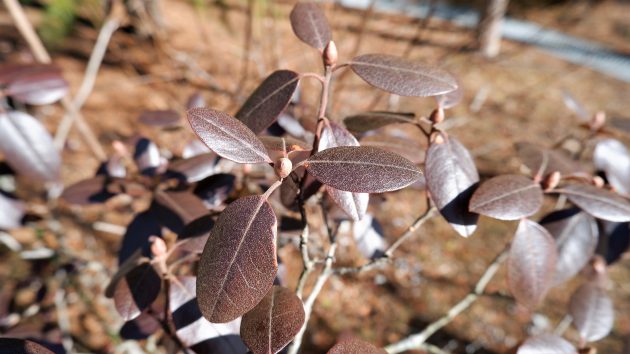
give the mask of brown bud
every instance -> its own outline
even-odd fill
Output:
[[[163,239],[159,237],[153,236],[152,236],[148,239],[151,243],[151,248],[150,246],[151,251],[154,256],[154,257],[158,258],[165,255],[167,252],[167,247]]]
[[[445,118],[444,112],[443,108],[436,108],[431,114],[429,118],[429,119],[434,125],[437,124],[441,123]]]
[[[291,160],[285,157],[283,157],[278,159],[274,165],[274,168],[277,176],[281,178],[286,178],[291,172],[293,167],[292,164]]]
[[[547,176],[542,183],[543,190],[545,191],[549,191],[555,189],[558,185],[561,180],[562,177],[560,172],[559,171],[555,171],[547,175]]]
[[[325,65],[328,66],[332,66],[336,64],[338,59],[338,53],[335,42],[331,40],[325,48],[323,54],[323,60]]]

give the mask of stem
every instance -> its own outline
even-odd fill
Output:
[[[385,347],[386,351],[391,354],[404,352],[405,351],[419,348],[425,343],[428,338],[451,322],[460,314],[471,306],[483,293],[484,289],[497,272],[501,264],[507,259],[509,252],[509,243],[500,254],[492,261],[471,292],[466,297],[456,304],[443,316],[429,325],[421,332],[410,336],[398,342]]]

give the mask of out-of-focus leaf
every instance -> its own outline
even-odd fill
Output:
[[[61,165],[61,156],[54,146],[52,138],[50,134],[42,124],[35,118],[25,113],[17,111],[13,111],[6,113],[0,113],[0,150],[11,167],[24,176],[38,182],[51,182],[59,180]]]
[[[212,152],[203,142],[197,139],[194,139],[185,145],[182,151],[182,158],[187,159],[199,155],[210,153]]]
[[[364,133],[368,131],[376,129],[392,124],[399,124],[406,123],[415,124],[415,113],[405,113],[381,111],[375,111],[373,112],[368,112],[344,118],[344,123],[349,130],[355,133]]]
[[[409,61],[400,57],[382,54],[367,54],[353,58],[350,64],[351,69],[360,77],[372,86],[388,92],[402,96],[414,96],[423,97],[441,95],[457,89],[457,83],[451,74],[442,69],[417,62]]]
[[[560,151],[543,148],[531,143],[524,142],[520,142],[514,145],[519,156],[524,165],[530,169],[532,175],[538,173],[544,163],[545,167],[540,176],[544,176],[548,173],[556,171],[560,172],[563,175],[568,175],[580,172],[584,172],[581,167],[567,156]]]
[[[265,295],[272,285],[277,271],[277,264],[275,244],[277,220],[272,208],[263,196],[250,196],[241,198],[231,203],[221,214],[202,253],[199,263],[197,290],[199,306],[205,318],[212,322],[221,323],[229,322],[251,310]]]
[[[0,354],[54,354],[54,352],[35,342],[34,341],[15,338],[0,338]]]
[[[279,152],[283,152],[286,150],[287,153],[295,151],[308,151],[312,150],[312,146],[306,142],[290,137],[261,136],[260,139],[266,147],[268,151]]]
[[[159,295],[161,287],[161,279],[151,264],[147,263],[143,263],[134,268],[121,279],[117,284],[113,295],[115,307],[126,322],[139,316],[144,309],[148,308]]]
[[[1,192],[0,193],[0,229],[6,229],[4,230],[15,228],[20,226],[23,215],[24,217],[25,206],[23,202],[19,200],[10,197]]]
[[[71,204],[78,205],[85,205],[101,203],[116,195],[107,190],[107,186],[109,178],[106,176],[100,175],[84,180],[80,181],[66,188],[60,197]]]
[[[555,271],[554,285],[560,284],[568,280],[578,273],[589,261],[593,255],[597,246],[598,240],[598,231],[597,224],[594,218],[576,208],[572,208],[553,212],[542,219],[540,223],[554,238],[556,242],[558,255]]]
[[[162,236],[162,226],[157,215],[153,210],[150,209],[137,214],[128,225],[123,238],[121,246],[118,252],[118,256],[119,264],[123,264],[138,251],[143,255],[148,256],[150,249],[149,238],[152,236]]]
[[[577,354],[577,351],[571,343],[559,336],[551,334],[543,334],[537,336],[528,338],[519,348],[516,354]]]
[[[324,13],[316,3],[308,2],[299,2],[294,7],[290,15],[290,20],[293,30],[297,37],[305,43],[312,47],[323,51],[330,41],[332,37],[329,25]]]
[[[211,209],[220,207],[228,198],[230,194],[234,189],[234,185],[236,180],[236,176],[229,174],[215,174],[199,182],[195,188],[193,193],[203,200],[206,207]]]
[[[614,308],[611,300],[603,289],[599,287],[594,283],[586,283],[576,290],[572,296],[570,301],[569,312],[573,319],[573,324],[585,341],[590,342],[599,340],[607,336],[612,329],[614,320]]]
[[[186,105],[186,109],[189,110],[195,108],[201,108],[206,106],[206,103],[201,93],[199,92],[194,92],[189,98]]]
[[[604,220],[600,220],[600,234],[604,240],[605,246],[603,250],[604,256],[608,264],[611,264],[617,261],[627,252],[630,247],[630,223],[626,222],[622,223],[617,223]]]
[[[64,80],[59,71],[53,70],[51,71],[39,72],[27,75],[23,75],[18,77],[7,86],[7,95],[20,102],[35,105],[44,105],[53,103],[59,100],[65,96],[69,88],[68,83]]]
[[[265,354],[276,353],[283,349],[295,336],[299,331],[304,323],[305,318],[305,314],[302,301],[289,289],[278,286],[274,286],[260,302],[257,306],[243,316],[240,332],[243,340],[250,349],[253,354]]]
[[[20,78],[36,75],[45,74],[54,74],[61,75],[61,71],[59,67],[49,64],[32,63],[28,64],[20,64],[11,63],[0,65],[0,85],[6,86],[11,82],[19,79]]]
[[[399,137],[388,134],[374,134],[376,135],[371,135],[361,138],[360,143],[363,146],[370,146],[380,148],[400,155],[414,163],[417,164],[421,163],[425,161],[426,150],[420,142],[407,137]]]
[[[366,214],[362,220],[355,222],[345,222],[341,224],[339,232],[342,233],[348,232],[352,234],[358,250],[364,257],[369,259],[381,256],[387,247],[382,227],[378,221],[371,214]],[[351,228],[346,229],[346,226],[350,226]]]
[[[329,350],[327,354],[385,354],[386,351],[360,339],[352,338],[350,339],[346,339],[339,342]]]
[[[294,137],[299,138],[309,141],[311,141],[306,139],[309,134],[312,138],[312,133],[306,131],[306,130],[302,125],[296,118],[291,115],[284,113],[279,115],[277,121],[278,125],[282,128],[289,134]]]
[[[344,212],[354,220],[359,220],[365,215],[369,202],[369,193],[356,193],[340,190],[326,185],[326,189],[329,196]],[[322,130],[317,151],[322,151],[330,148],[342,146],[360,146],[355,137],[351,135],[348,131],[336,123],[332,122],[328,122]]]
[[[449,109],[454,107],[462,101],[464,93],[460,80],[456,80],[457,85],[457,89],[442,95],[435,96],[436,101],[439,107],[443,109]]]
[[[206,108],[197,108],[187,111],[189,121],[193,130],[204,143],[212,150],[219,155],[230,160],[240,163],[268,163],[272,162],[267,153],[263,144],[251,130],[244,124],[235,118],[226,113]]]
[[[195,253],[201,253],[209,237],[215,222],[214,216],[210,215],[206,215],[194,220],[186,225],[182,231],[178,235],[178,241],[176,245],[177,248],[186,252]]]
[[[147,314],[146,310],[137,317],[132,320],[125,323],[121,328],[119,332],[121,337],[128,340],[141,340],[147,338],[156,332],[161,328],[161,325],[158,321],[153,315]]]
[[[473,194],[469,206],[470,211],[502,220],[516,220],[533,215],[541,208],[543,201],[543,193],[539,184],[526,177],[518,175],[502,175],[493,178],[481,184]]]
[[[508,264],[508,287],[518,303],[532,310],[543,300],[553,281],[557,256],[555,240],[542,226],[528,219],[522,219],[519,225],[510,249]]]
[[[136,164],[141,172],[145,174],[151,175],[155,174],[157,170],[162,164],[162,159],[158,148],[156,144],[150,140],[145,138],[139,138],[135,144],[135,148],[133,157]]]
[[[565,90],[562,93],[563,98],[563,102],[567,108],[576,114],[580,120],[585,121],[589,120],[590,117],[589,114],[579,101],[569,92]]]
[[[151,207],[157,216],[160,223],[178,234],[185,225],[198,218],[208,213],[208,210],[201,199],[191,192],[186,190],[182,191],[168,190],[159,190],[154,193],[154,202]]]
[[[168,168],[167,173],[172,176],[187,182],[188,183],[192,183],[200,181],[210,176],[214,173],[216,160],[215,156],[212,154],[201,154],[185,159],[176,161],[170,164]]]
[[[180,117],[178,112],[173,110],[152,110],[148,111],[144,111],[138,119],[142,123],[150,126],[161,127],[172,127],[178,125],[180,122]]]
[[[255,133],[259,134],[272,124],[276,120],[278,116],[288,105],[297,87],[299,80],[299,74],[289,70],[280,70],[273,73],[263,81],[247,100],[241,108],[234,116],[242,122]]]
[[[428,150],[425,167],[426,182],[432,198],[440,212],[453,228],[461,235],[465,237],[472,235],[475,230],[478,219],[478,215],[469,211],[469,201],[479,181],[479,176],[473,160],[467,149],[455,138],[449,137],[442,143],[433,143]]]
[[[414,164],[398,155],[381,149],[370,147],[355,147],[345,146],[324,150],[312,156],[306,161],[305,166],[310,173],[323,183],[337,189],[361,193],[379,193],[397,190],[405,187],[420,179],[422,174]]]
[[[630,202],[624,198],[614,193],[591,185],[579,184],[571,184],[555,190],[555,191],[564,195],[574,204],[586,212],[597,218],[615,222],[625,222],[630,221]]]
[[[628,195],[630,194],[630,154],[624,145],[619,141],[615,139],[607,139],[599,141],[595,147],[593,155],[593,161],[596,169],[606,172],[606,178],[611,186],[621,193]]]

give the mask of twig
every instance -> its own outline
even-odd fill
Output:
[[[505,248],[490,264],[473,289],[467,296],[455,305],[443,316],[429,325],[421,332],[410,336],[398,342],[384,348],[389,353],[400,353],[408,350],[420,348],[426,341],[430,337],[439,330],[454,320],[460,314],[467,309],[482,295],[485,288],[498,270],[502,262],[506,260],[509,253],[509,244]]]
[[[17,28],[26,41],[38,62],[49,64],[52,60],[25,14],[21,6],[17,0],[2,0],[15,22]],[[92,151],[95,156],[100,160],[106,160],[106,154],[95,135],[78,111],[74,110],[72,105],[72,101],[68,94],[62,98],[61,103],[65,110],[69,112],[75,122],[84,140]]]
[[[113,34],[119,27],[119,20],[114,17],[108,17],[101,28],[89,59],[81,85],[77,93],[72,101],[72,111],[79,112],[92,91],[102,62],[106,52],[109,43]],[[54,141],[56,148],[61,150],[64,146],[74,121],[70,111],[67,110],[57,130]]]

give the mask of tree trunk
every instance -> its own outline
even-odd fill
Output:
[[[493,58],[500,52],[501,32],[501,28],[509,0],[486,0],[482,12],[478,26],[477,33],[477,38],[480,52],[487,58]]]

